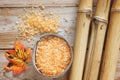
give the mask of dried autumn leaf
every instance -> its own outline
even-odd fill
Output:
[[[24,50],[25,48],[23,44],[22,44],[18,41],[16,41],[16,43],[14,45],[17,57],[18,58],[22,59],[23,58]]]
[[[26,66],[27,68],[26,64],[23,66],[22,67],[14,65],[12,63],[8,63],[5,65],[5,69],[9,71],[13,71],[14,76],[15,75],[19,74],[23,71],[26,70]]]
[[[31,49],[29,48],[25,48],[25,46],[21,43],[18,41],[16,41],[14,45],[15,49],[13,50],[7,50],[5,54],[5,56],[9,61],[10,62],[5,65],[5,69],[9,71],[13,71],[14,75],[19,74],[23,71],[26,70],[27,65],[26,67],[26,65],[29,60],[30,62],[31,56],[30,57],[31,53]]]

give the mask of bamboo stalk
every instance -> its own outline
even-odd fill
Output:
[[[101,58],[103,50],[104,40],[107,26],[108,25],[102,22],[99,22],[96,28],[96,36],[93,38],[95,38],[94,42],[93,46],[94,44],[93,48],[94,47],[92,51],[93,53],[92,54],[92,58],[90,63],[91,63],[89,67],[90,68],[89,71],[88,79],[86,80],[97,80],[98,79],[98,75],[101,61]]]
[[[80,0],[79,10],[77,20],[76,32],[75,37],[74,52],[74,57],[72,66],[70,76],[70,80],[82,80],[83,72],[85,58],[87,45],[88,37],[89,30],[90,26],[92,11],[92,8],[93,0]]]
[[[93,53],[92,55],[93,51],[94,45],[93,45],[95,41],[94,36],[95,38],[96,32],[96,28],[94,22],[92,22],[91,31],[90,39],[88,49],[88,51],[86,55],[88,56],[86,56],[85,67],[83,80],[88,80],[88,78],[90,71],[90,67],[92,59],[92,57]]]
[[[113,3],[113,4],[111,12],[110,21],[108,32],[106,43],[105,48],[104,56],[102,66],[100,77],[100,80],[114,80],[115,76],[117,63],[118,55],[120,51],[120,0],[114,0]]]
[[[91,33],[94,33],[90,35],[94,35],[93,34],[95,35],[90,38],[93,38],[90,42],[91,45],[89,46],[88,53],[86,61],[86,65],[84,75],[84,80],[96,80],[98,79],[98,75],[101,61],[102,51],[103,53],[104,40],[106,32],[108,19],[109,12],[111,0],[98,0],[96,9],[94,17],[95,21],[94,20],[95,28],[92,28],[94,32]],[[92,26],[94,26],[93,24]]]

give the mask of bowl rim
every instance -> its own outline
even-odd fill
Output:
[[[52,34],[48,33],[50,34],[43,34],[41,35],[39,40],[35,43],[33,50],[32,57],[32,62],[36,71],[42,76],[47,78],[51,78],[49,79],[53,78],[57,78],[63,76],[70,68],[72,64],[73,60],[73,50],[68,41],[62,36],[58,34]],[[70,49],[71,58],[70,62],[63,72],[55,76],[48,76],[40,72],[40,69],[39,71],[35,63],[35,56],[38,42],[43,38],[48,37],[49,36],[55,36],[60,38],[64,40],[65,40],[65,43],[66,41]]]

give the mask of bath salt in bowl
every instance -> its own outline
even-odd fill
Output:
[[[33,57],[33,63],[35,68],[39,74],[47,78],[57,78],[63,75],[67,72],[71,65],[73,59],[73,55],[72,50],[68,42],[62,37],[58,35],[54,34],[46,34],[41,36],[39,42],[38,40],[35,46],[34,53],[32,57]]]

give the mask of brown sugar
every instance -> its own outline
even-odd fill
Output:
[[[69,64],[71,59],[70,48],[68,44],[64,39],[54,36],[49,36],[44,38],[43,38],[38,42],[36,54],[35,61],[36,59],[36,65],[38,69],[39,69],[42,74],[49,76],[55,76],[63,72]]]

